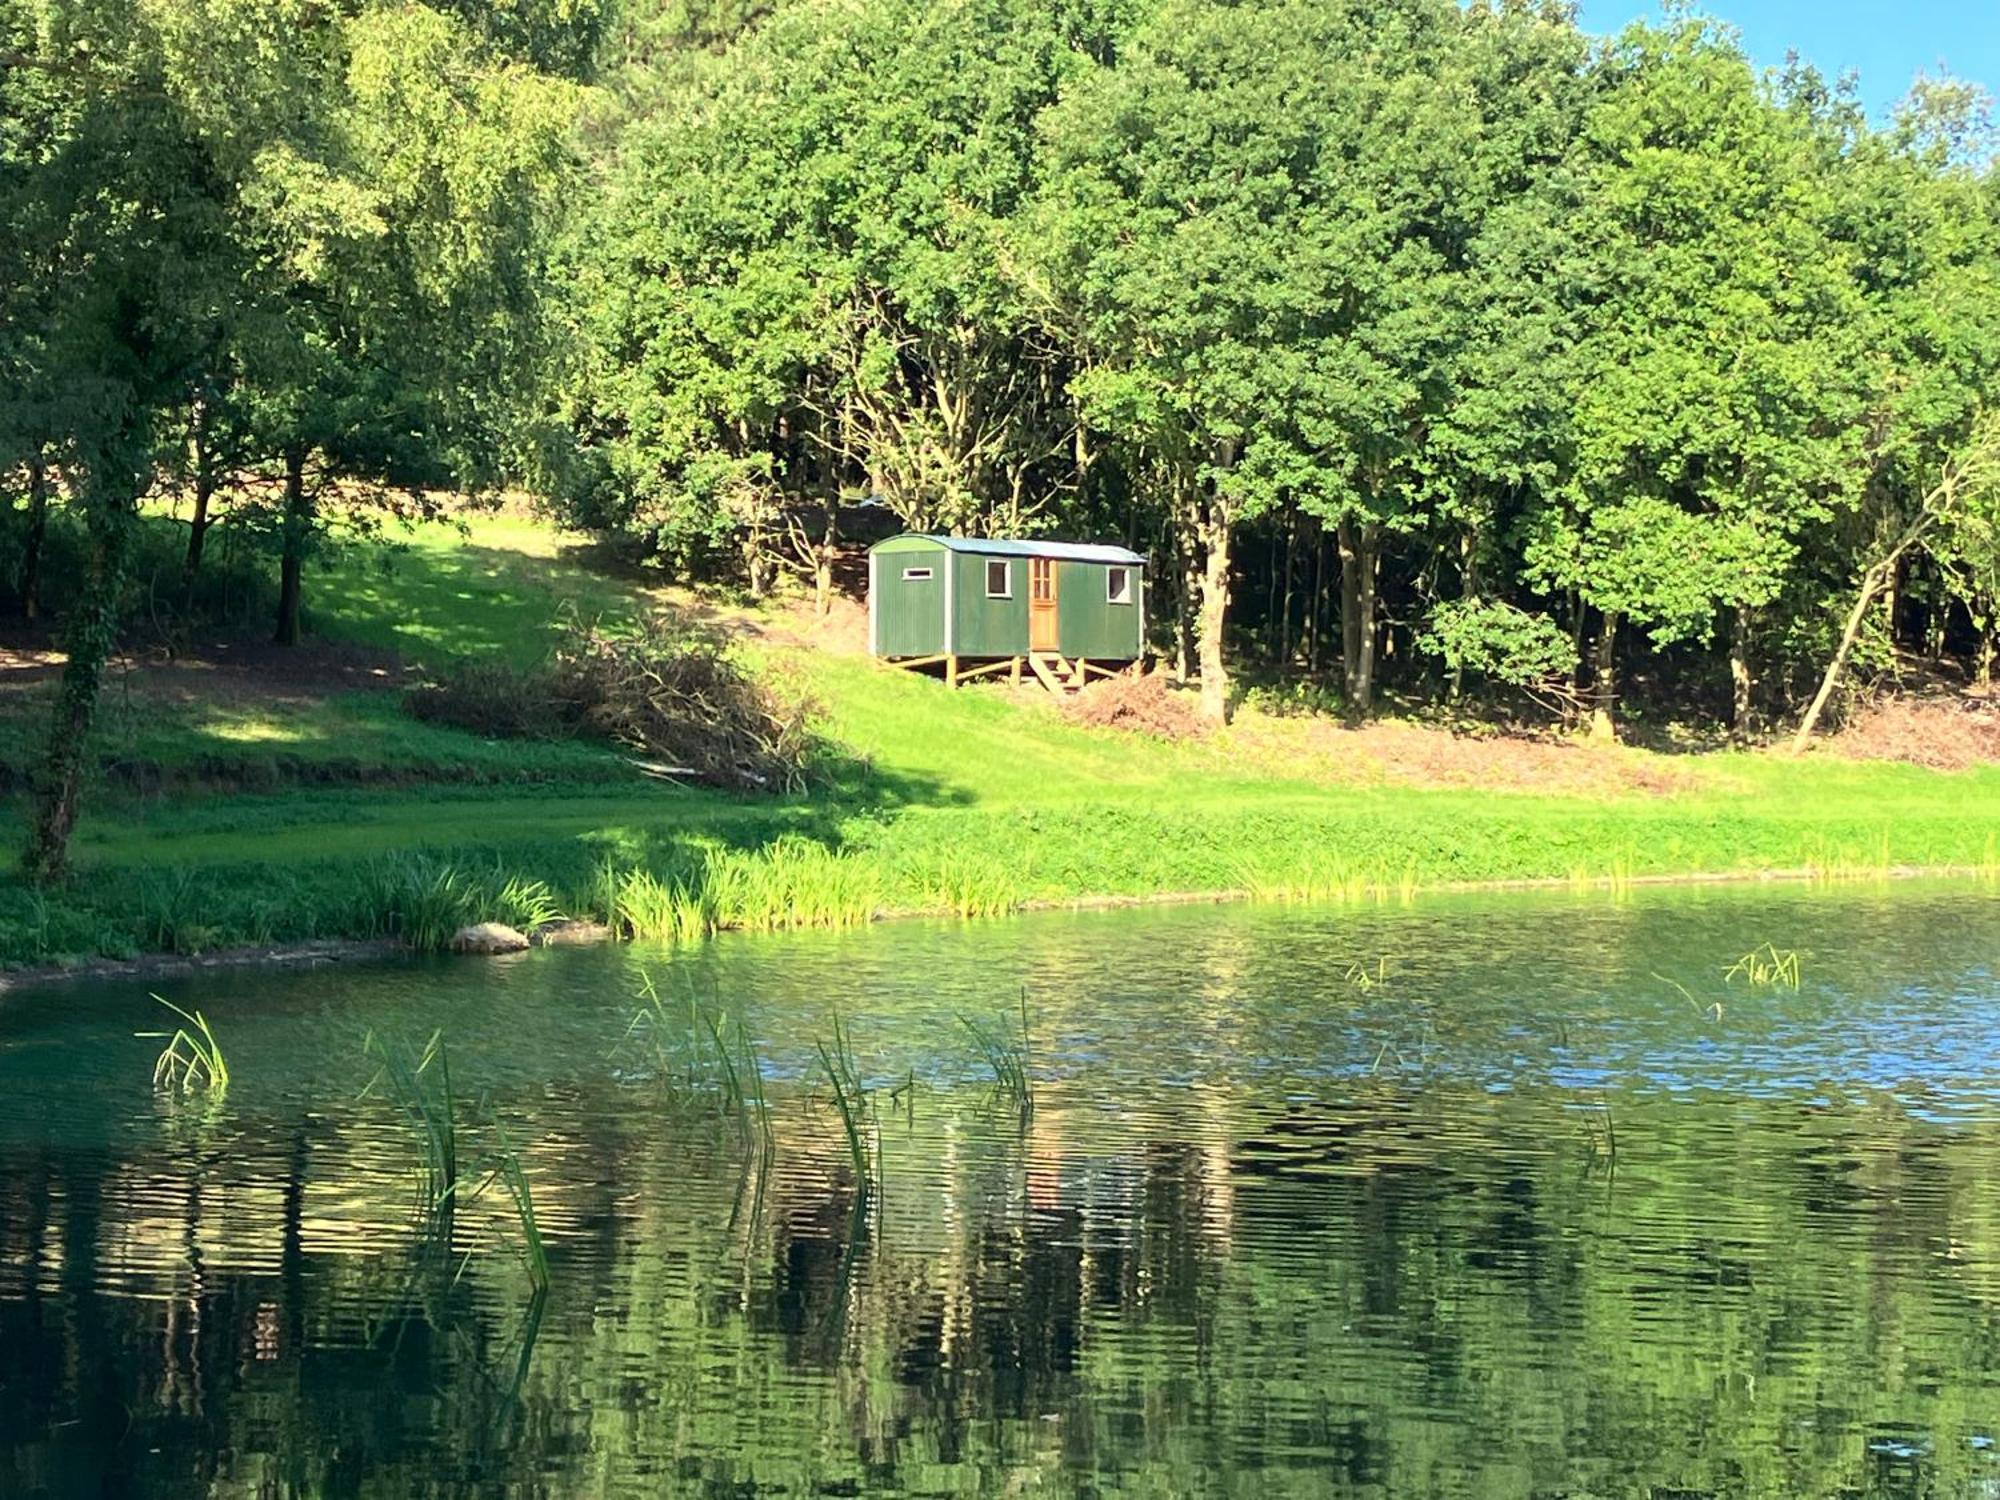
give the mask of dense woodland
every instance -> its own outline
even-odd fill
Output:
[[[1355,715],[1398,698],[1539,705],[1609,730],[1622,703],[1761,734],[1813,725],[1842,687],[1931,663],[1983,683],[1995,657],[2000,439],[1983,408],[2000,366],[2000,184],[1986,96],[1952,80],[1919,80],[1892,120],[1871,123],[1849,89],[1802,66],[1760,73],[1725,29],[1683,14],[1598,41],[1559,4],[1391,0],[516,0],[0,0],[0,603],[31,618],[51,611],[68,651],[30,868],[61,870],[100,672],[133,617],[131,577],[157,501],[173,500],[185,610],[201,608],[205,544],[224,533],[265,560],[278,640],[296,641],[314,554],[347,534],[510,488],[684,576],[766,593],[790,575],[826,596],[854,501],[879,501],[909,528],[1121,540],[1151,555],[1157,646],[1223,716],[1233,672],[1282,677]]]

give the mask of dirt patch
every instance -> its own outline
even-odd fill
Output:
[[[396,690],[408,685],[409,671],[394,653],[349,644],[315,641],[288,648],[262,641],[213,640],[173,653],[122,653],[111,662],[112,687],[166,703],[311,703],[336,693],[360,690]],[[0,695],[36,688],[59,678],[66,659],[58,647],[44,636],[18,630],[0,637]]]
[[[1666,795],[1690,789],[1698,783],[1692,771],[1643,750],[1523,734],[1460,734],[1444,728],[1401,721],[1382,721],[1351,728],[1331,720],[1242,720],[1237,736],[1296,763],[1301,754],[1322,758],[1332,779],[1440,788],[1471,787],[1513,793],[1611,795],[1632,793]]]
[[[2000,761],[2000,703],[1990,696],[1959,694],[1949,696],[1885,697],[1868,702],[1850,717],[1840,731],[1822,744],[1833,753],[1852,759],[1897,761],[1940,770],[1961,770]]]
[[[1093,682],[1060,704],[1064,718],[1081,725],[1122,730],[1166,740],[1184,740],[1202,737],[1209,727],[1199,714],[1190,694],[1172,686],[1165,673],[1130,673]]]

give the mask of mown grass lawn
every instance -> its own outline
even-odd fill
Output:
[[[108,703],[102,743],[122,768],[95,788],[75,846],[78,880],[56,893],[0,881],[0,962],[18,964],[139,951],[393,932],[416,889],[455,870],[471,908],[512,881],[539,882],[563,910],[608,915],[607,875],[646,873],[723,924],[850,919],[896,910],[1002,911],[1026,902],[1230,891],[1277,899],[1399,899],[1441,883],[1553,878],[1616,884],[1648,876],[1816,869],[1827,875],[1877,875],[1893,867],[1993,867],[2000,842],[2000,770],[1945,774],[1905,766],[1745,753],[1660,757],[1622,750],[1602,791],[1416,785],[1355,773],[1324,725],[1262,719],[1208,740],[1171,742],[1068,724],[1046,704],[993,689],[947,694],[937,683],[879,669],[861,657],[765,643],[752,649],[793,656],[823,702],[846,759],[835,785],[803,798],[750,800],[649,778],[604,746],[493,741],[411,720],[391,690]],[[527,663],[550,649],[562,611],[616,617],[668,596],[584,568],[534,523],[498,516],[461,531],[427,526],[402,546],[349,550],[316,580],[312,618],[320,634],[427,665],[488,653]],[[0,713],[0,750],[25,758],[37,724],[17,707]]]

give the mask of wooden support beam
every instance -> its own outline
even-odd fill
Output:
[[[1009,661],[1009,674],[1010,686],[1017,688],[1021,685],[1022,675],[1022,657],[1016,656]]]
[[[889,664],[901,670],[918,670],[944,662],[947,658],[941,654],[920,657],[891,659]]]
[[[1072,680],[1075,685],[1080,688],[1088,682],[1089,662],[1080,656],[1074,664],[1072,672]]]
[[[948,689],[953,689],[957,686],[958,678],[958,656],[954,653],[944,656],[945,670],[945,684]]]
[[[1018,659],[1004,659],[983,663],[972,667],[962,668],[958,673],[958,681],[963,682],[984,676],[997,674],[1008,670],[1011,664],[1017,663]]]

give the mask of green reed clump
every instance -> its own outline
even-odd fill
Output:
[[[815,1045],[844,1133],[860,1194],[865,1198],[879,1182],[864,1131],[867,1103],[866,1092],[854,1063],[848,1038],[836,1011],[831,1017],[831,1037],[816,1040]]]
[[[961,1014],[959,1018],[982,1062],[992,1073],[996,1090],[1007,1098],[1024,1122],[1034,1112],[1034,1097],[1031,1073],[1031,1043],[1026,993],[1023,989],[1020,1003],[1018,1035],[1014,1033],[1012,1019],[985,1024],[968,1015]]]
[[[139,900],[141,929],[149,945],[158,951],[182,954],[197,954],[216,946],[224,929],[214,920],[209,894],[192,870],[182,868],[148,871],[141,881]]]
[[[704,1006],[691,992],[683,1005],[664,996],[648,971],[639,971],[638,1006],[615,1051],[638,1048],[647,1058],[670,1111],[688,1115],[706,1115],[733,1121],[746,1137],[754,1133],[770,1144],[771,1116],[763,1085],[762,1061],[741,1015],[732,1020],[721,1006]]]
[[[1698,1000],[1690,990],[1678,980],[1655,971],[1652,976],[1675,989],[1696,1014],[1704,1018],[1719,1021],[1724,1017],[1724,1007],[1719,1000],[1704,1004]]]
[[[1260,864],[1244,864],[1239,871],[1239,883],[1252,901],[1281,904],[1390,904],[1410,904],[1423,886],[1416,860],[1411,859],[1399,871],[1381,862],[1366,865],[1326,851],[1308,850],[1274,871]]]
[[[943,913],[964,920],[1010,915],[1020,905],[1013,881],[1006,869],[997,862],[961,853],[946,853],[917,872],[913,884],[919,893],[917,903],[923,911]]]
[[[493,1142],[473,1163],[471,1172],[462,1171],[460,1101],[453,1087],[445,1038],[435,1030],[419,1053],[393,1043],[371,1031],[364,1036],[363,1052],[377,1061],[378,1070],[363,1091],[364,1098],[379,1089],[389,1096],[414,1130],[419,1164],[416,1211],[426,1242],[440,1248],[450,1243],[458,1205],[482,1197],[497,1182],[504,1187],[522,1238],[521,1256],[537,1296],[546,1292],[550,1282],[549,1260],[537,1217],[532,1190],[521,1161],[496,1112],[486,1111]]]
[[[208,1022],[199,1010],[188,1011],[155,994],[150,997],[187,1023],[173,1032],[143,1032],[136,1035],[145,1038],[167,1038],[167,1044],[156,1061],[153,1077],[154,1088],[185,1094],[204,1092],[219,1096],[228,1086],[230,1075],[225,1055]]]
[[[456,1098],[452,1087],[447,1050],[441,1029],[433,1032],[421,1052],[413,1055],[370,1030],[364,1037],[363,1052],[378,1061],[378,1072],[363,1091],[364,1097],[384,1086],[413,1129],[419,1145],[421,1168],[418,1207],[420,1217],[434,1227],[447,1226],[461,1186]]]
[[[459,929],[475,920],[482,895],[474,879],[457,864],[421,855],[392,857],[377,868],[374,902],[385,930],[419,952],[442,952]]]
[[[1594,1167],[1601,1163],[1615,1173],[1618,1150],[1615,1122],[1609,1097],[1600,1091],[1594,1101],[1579,1106],[1579,1117],[1583,1127],[1590,1155],[1590,1165]]]
[[[704,870],[704,889],[719,926],[759,931],[858,926],[872,920],[881,903],[879,873],[871,864],[809,840],[787,836],[754,853],[711,853]]]
[[[1868,881],[1886,881],[1894,871],[1889,830],[1885,827],[1872,848],[1843,845],[1824,838],[1818,838],[1809,843],[1805,863],[1809,877],[1816,885]]]
[[[621,934],[638,941],[695,942],[712,935],[717,925],[711,902],[699,879],[662,878],[642,869],[619,871],[607,868],[598,877],[599,904],[608,924]]]
[[[523,1236],[522,1257],[532,1285],[538,1296],[548,1290],[550,1283],[549,1262],[535,1210],[531,1187],[515,1150],[496,1116],[491,1123],[497,1141],[491,1156],[491,1170],[480,1191],[496,1179],[504,1185]]]
[[[486,918],[504,923],[526,932],[565,919],[566,913],[546,881],[516,875],[505,877],[484,901]]]
[[[1373,966],[1351,961],[1342,976],[1343,982],[1356,990],[1364,993],[1372,990],[1385,983],[1388,977],[1388,961],[1386,955],[1381,955]]]
[[[527,931],[562,919],[566,913],[547,881],[508,872],[497,863],[482,871],[451,860],[415,854],[392,857],[376,865],[366,897],[378,928],[421,952],[443,952],[461,927],[493,920]]]
[[[1800,990],[1802,979],[1801,955],[1795,950],[1778,950],[1774,944],[1767,943],[1761,947],[1745,953],[1724,971],[1725,982],[1732,983],[1740,981],[1757,988],[1788,988],[1795,991]]]

